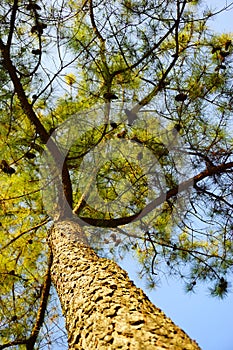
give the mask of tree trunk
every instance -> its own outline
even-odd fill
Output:
[[[131,349],[135,350],[166,349],[184,350],[195,349],[200,349],[196,342],[190,339],[186,333],[177,326],[159,309],[152,304],[142,290],[136,287],[129,279],[128,274],[114,262],[104,258],[99,258],[96,254],[88,245],[81,227],[72,221],[63,221],[55,224],[49,235],[49,242],[53,255],[53,262],[51,270],[52,280],[57,290],[61,303],[63,314],[66,319],[66,326],[68,333],[69,349]]]

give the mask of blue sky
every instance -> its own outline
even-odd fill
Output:
[[[222,300],[217,299],[209,296],[207,286],[201,287],[197,290],[196,294],[185,294],[184,287],[181,282],[173,279],[166,280],[162,280],[162,285],[155,290],[151,292],[145,289],[145,281],[139,280],[136,273],[137,267],[134,260],[127,259],[120,265],[129,272],[130,277],[135,283],[139,287],[143,289],[154,304],[160,308],[178,325],[182,328],[193,338],[197,341],[203,350],[233,350],[233,280],[232,283],[232,293]],[[219,32],[233,32],[233,2],[230,10],[219,15],[209,22],[212,30]],[[205,0],[202,4],[206,3],[213,8],[218,9],[225,5],[229,5],[232,1],[218,0]]]

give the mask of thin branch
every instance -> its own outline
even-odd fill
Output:
[[[154,44],[154,46],[141,57],[138,61],[131,65],[125,68],[120,69],[115,71],[112,73],[112,77],[115,77],[116,75],[124,73],[129,70],[133,70],[135,68],[139,65],[154,52],[154,50],[158,48],[168,36],[172,33],[176,26],[176,22],[168,31],[158,42]]]
[[[6,349],[6,348],[19,345],[26,345],[26,349],[29,350],[33,350],[40,330],[43,324],[44,320],[45,313],[47,306],[49,295],[51,284],[51,278],[50,271],[52,263],[52,254],[50,251],[49,255],[47,272],[46,273],[42,289],[41,294],[40,304],[35,323],[30,336],[29,339],[25,339],[17,340],[1,345],[0,346],[0,350]]]
[[[51,276],[50,271],[52,263],[52,252],[50,252],[49,255],[47,272],[46,273],[42,289],[39,309],[37,315],[36,321],[32,330],[30,337],[27,342],[26,347],[27,350],[33,350],[39,333],[44,321],[45,313],[47,307],[49,296],[50,289],[51,285]]]
[[[11,342],[10,342],[3,345],[0,345],[0,350],[1,350],[14,346],[21,345],[25,345],[27,341],[25,340],[16,340]]]
[[[92,0],[88,1],[90,2],[90,17],[93,29],[97,36],[102,43],[105,43],[105,39],[103,38],[96,25],[95,21],[93,8],[93,4]]]
[[[154,255],[152,259],[151,266],[151,271],[152,275],[156,275],[156,273],[154,271],[154,264],[156,257],[158,253],[154,244],[153,240],[151,238],[151,234],[148,232],[145,233],[148,235],[148,239],[152,246],[154,251]]]
[[[1,247],[1,250],[5,249],[14,242],[21,237],[26,234],[32,231],[36,230],[46,224],[51,220],[49,219],[46,220],[36,225],[25,231],[21,232],[15,237],[10,240],[5,246]]]
[[[195,188],[199,191],[206,194],[211,197],[215,198],[217,201],[225,203],[225,204],[231,208],[233,208],[233,204],[232,204],[227,201],[221,196],[215,194],[209,191],[204,188],[203,188],[196,186]]]
[[[10,22],[10,29],[7,41],[7,47],[9,50],[12,41],[14,29],[15,25],[16,15],[18,8],[18,0],[14,0],[14,2],[12,8],[12,12]]]
[[[178,52],[179,54],[179,45],[178,38],[179,24],[186,5],[186,1],[184,1],[183,5],[181,10],[177,10],[177,17],[173,25],[163,38],[161,38],[157,45],[157,47],[163,42],[170,33],[175,29],[175,35],[176,49],[174,57],[172,61],[166,70],[163,74],[157,85],[152,90],[149,94],[140,101],[138,103],[132,110],[133,113],[137,113],[142,107],[148,104],[159,91],[163,88],[165,79],[166,79],[169,73],[174,66],[179,57]]]
[[[159,240],[157,242],[153,236],[152,238],[152,234],[156,234],[155,232],[151,233],[146,232],[147,236],[151,238],[147,238],[146,235],[142,237],[130,232],[130,233],[127,232],[118,227],[117,226],[116,231],[130,238],[134,238],[139,239],[144,241],[149,242],[153,245],[154,250],[156,252],[155,246],[154,245],[155,244],[172,249],[174,248],[174,244]],[[201,251],[190,249],[185,248],[177,246],[176,249],[182,251],[190,253],[191,251],[193,254],[197,254],[210,258],[215,258],[222,259],[222,257],[211,254],[205,253]],[[154,244],[152,244],[153,241]]]

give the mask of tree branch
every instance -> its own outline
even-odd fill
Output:
[[[18,8],[18,0],[14,0],[14,2],[12,8],[12,12],[10,22],[10,29],[7,41],[7,47],[9,50],[12,41],[14,29],[15,25],[16,15]]]
[[[6,248],[14,242],[25,234],[29,233],[31,231],[36,230],[42,226],[48,223],[49,221],[49,219],[46,220],[36,225],[25,231],[19,233],[16,237],[12,238],[9,242],[4,245],[6,246],[1,247],[1,251]]]
[[[11,342],[10,342],[6,344],[0,345],[0,350],[6,349],[6,348],[19,345],[24,345],[26,344],[26,340],[16,340]]]
[[[12,62],[9,50],[0,37],[0,50],[2,54],[3,58],[3,64],[9,74],[15,90],[19,99],[21,106],[24,112],[29,119],[35,127],[36,131],[39,135],[42,142],[46,144],[53,158],[59,172],[62,176],[62,191],[59,190],[60,216],[65,217],[70,216],[72,208],[72,187],[68,169],[63,156],[59,149],[50,136],[37,116],[27,98],[23,87],[19,77],[18,77],[16,69]]]
[[[48,268],[45,276],[44,283],[42,289],[40,304],[35,324],[33,328],[29,339],[27,340],[26,347],[27,350],[33,350],[40,330],[43,324],[44,320],[45,313],[47,306],[49,295],[51,284],[51,278],[50,271],[52,263],[52,252],[50,252],[49,255],[48,264]]]
[[[210,167],[191,178],[179,184],[173,188],[167,191],[166,194],[162,193],[159,197],[152,201],[142,210],[139,213],[126,217],[114,219],[99,219],[83,217],[80,217],[81,220],[93,226],[106,227],[113,228],[119,226],[128,224],[132,222],[143,218],[154,209],[163,203],[163,202],[175,197],[176,195],[181,193],[194,186],[199,182],[204,179],[211,176],[222,173],[229,169],[233,169],[233,162],[228,163]]]

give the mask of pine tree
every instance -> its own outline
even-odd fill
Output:
[[[178,349],[199,349],[198,345],[148,300],[145,294],[130,281],[127,274],[113,261],[126,252],[130,252],[141,263],[141,274],[146,275],[152,289],[159,277],[159,271],[181,277],[188,291],[194,290],[198,282],[205,281],[212,295],[223,297],[229,290],[229,274],[232,267],[232,144],[232,93],[231,84],[232,36],[226,33],[218,35],[208,31],[208,20],[215,16],[211,11],[203,13],[198,1],[101,1],[49,3],[19,0],[3,1],[0,12],[0,75],[1,79],[0,114],[0,145],[1,149],[0,170],[1,193],[0,222],[0,301],[1,339],[0,348],[30,349],[46,347],[55,341],[54,324],[61,322],[57,304],[59,299],[65,320],[70,349],[157,349],[174,347]]]

